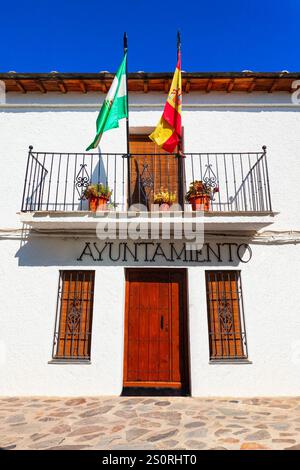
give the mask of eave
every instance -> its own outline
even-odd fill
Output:
[[[268,93],[277,92],[294,92],[292,85],[295,80],[300,80],[300,72],[289,73],[284,72],[182,72],[182,85],[184,93],[196,92],[224,92],[228,93],[237,92],[264,92]],[[7,92],[28,93],[33,92],[46,93],[51,92],[64,93],[73,92],[84,93],[91,92],[106,93],[112,82],[114,75],[106,72],[94,73],[17,73],[0,73],[0,81],[4,81]],[[132,92],[160,92],[167,93],[173,74],[168,72],[151,73],[137,72],[128,74],[128,89]]]

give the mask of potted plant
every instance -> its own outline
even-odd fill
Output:
[[[196,180],[190,183],[189,189],[185,196],[186,201],[190,203],[193,211],[197,210],[210,211],[210,202],[214,193],[219,191],[218,186],[211,188],[208,184],[200,180]]]
[[[101,183],[99,184],[92,184],[87,187],[84,193],[84,197],[89,201],[89,210],[96,212],[98,209],[103,211],[107,209],[107,204],[111,197],[112,191],[109,187]]]
[[[169,210],[171,205],[176,201],[176,192],[172,193],[173,192],[170,192],[166,189],[161,188],[160,191],[154,194],[154,202],[155,204],[159,204],[159,207],[160,211],[167,211]]]

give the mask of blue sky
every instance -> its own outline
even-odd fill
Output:
[[[182,69],[188,71],[241,71],[246,69],[256,71],[277,71],[281,70],[300,71],[299,33],[300,29],[300,0],[215,0],[211,2],[199,0],[182,1],[144,0],[111,1],[95,0],[16,0],[0,3],[0,71],[35,72],[49,72],[55,70],[62,72],[98,72],[102,70],[115,71],[121,59],[123,31],[127,30],[129,45],[129,71],[173,71],[176,59],[176,30],[180,29],[182,37]]]

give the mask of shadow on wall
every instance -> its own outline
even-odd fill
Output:
[[[52,237],[46,234],[36,234],[29,232],[20,247],[15,256],[18,260],[19,266],[67,266],[71,269],[77,269],[101,266],[121,266],[134,267],[139,266],[152,267],[177,266],[186,267],[197,267],[201,266],[208,269],[221,269],[240,266],[250,261],[252,256],[252,252],[250,247],[251,237],[246,241],[234,240],[206,241],[201,249],[187,251],[184,240],[157,240],[153,241],[145,240],[136,241],[130,240],[100,240],[96,238],[82,236],[78,237]]]
[[[98,159],[94,166],[92,162],[81,162],[79,172],[77,173],[75,185],[79,197],[78,199],[79,201],[76,210],[88,210],[88,202],[83,196],[85,190],[89,184],[102,184],[107,187],[108,183],[108,176],[105,165],[103,159],[105,158],[101,152],[100,147],[98,147]]]

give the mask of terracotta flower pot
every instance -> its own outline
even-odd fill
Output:
[[[162,203],[161,205],[160,203],[159,210],[162,211],[169,211],[170,209],[170,205],[167,203]]]
[[[203,194],[203,195],[195,197],[190,199],[190,202],[192,206],[192,210],[195,211],[197,210],[208,211],[210,210],[210,195],[206,194]]]
[[[89,198],[89,210],[96,212],[97,210],[104,211],[107,209],[107,205],[108,199],[102,196],[93,196]]]

